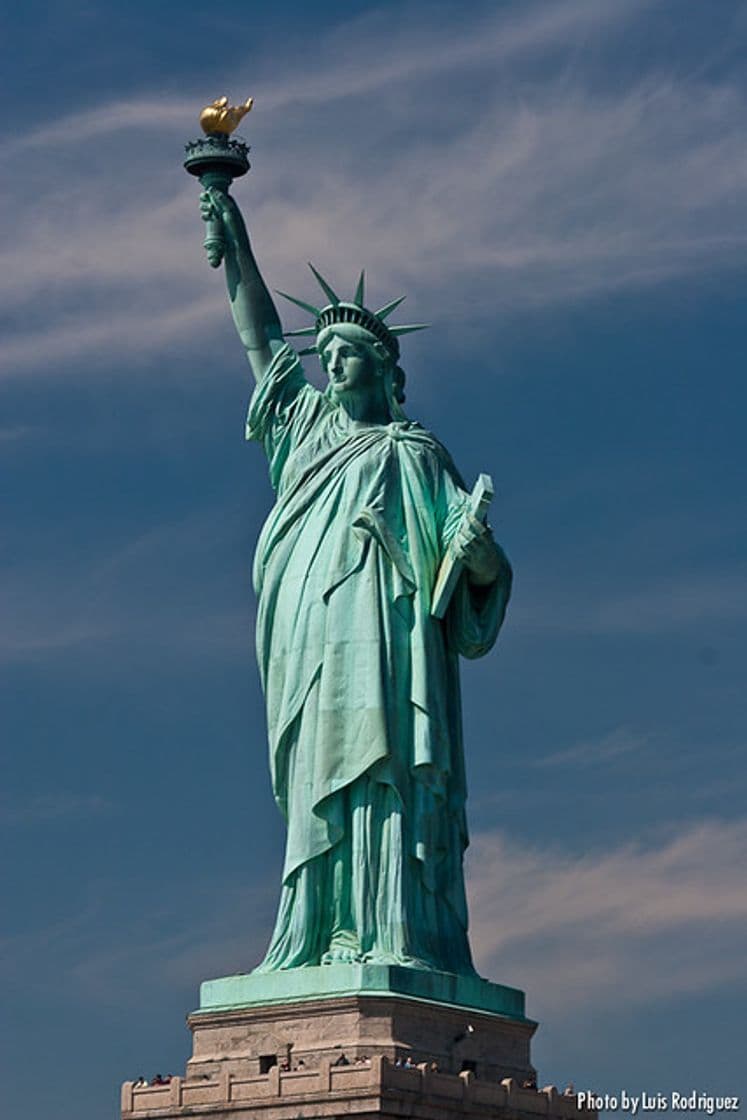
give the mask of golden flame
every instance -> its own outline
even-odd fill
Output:
[[[253,98],[248,98],[244,104],[239,106],[228,106],[228,98],[224,96],[216,100],[202,110],[199,118],[201,127],[206,134],[217,134],[229,135],[234,131],[244,116],[251,110],[253,103]]]

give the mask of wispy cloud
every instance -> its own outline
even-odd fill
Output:
[[[697,993],[747,979],[742,935],[747,914],[747,822],[711,820],[654,843],[629,843],[618,848],[577,857],[559,849],[523,846],[497,832],[478,835],[470,859],[469,893],[471,898],[472,936],[481,971],[495,979],[530,988],[543,1007],[602,1007],[614,996],[617,1006],[631,1006],[688,993]]]
[[[190,879],[188,884],[160,878],[155,890],[147,877],[134,888],[141,905],[133,906],[133,895],[114,890],[110,881],[91,881],[75,912],[47,924],[3,938],[0,975],[9,986],[30,973],[50,991],[80,1003],[140,1006],[144,990],[174,991],[190,988],[196,998],[199,983],[205,978],[249,970],[260,960],[268,941],[277,893],[277,881],[254,884]]]
[[[624,7],[605,7],[592,0],[560,0],[552,5],[533,3],[525,5],[522,14],[491,14],[473,21],[456,20],[448,35],[424,28],[416,5],[408,21],[406,11],[398,35],[388,15],[374,11],[351,19],[331,31],[315,46],[314,59],[308,59],[302,76],[289,75],[280,83],[269,85],[261,98],[261,111],[275,112],[296,105],[314,106],[421,80],[434,80],[453,70],[457,72],[481,63],[515,63],[528,56],[561,46],[592,32],[603,33],[629,23],[639,9],[649,7],[651,0],[632,0]],[[128,129],[162,131],[167,126],[183,127],[185,121],[192,118],[201,93],[196,90],[191,96],[144,96],[72,114],[7,140],[12,148],[29,149],[68,145],[73,135],[79,143]],[[371,48],[386,37],[388,51],[379,53],[376,67],[362,67],[347,48],[341,57],[340,46],[349,47],[351,39],[366,37]],[[244,79],[243,73],[234,75],[237,87]],[[417,47],[410,33],[417,26]]]
[[[52,571],[37,571],[22,567],[6,570],[0,595],[0,663],[33,661],[61,651],[94,644],[146,644],[155,651],[175,647],[188,657],[191,650],[245,650],[252,623],[248,572],[250,547],[246,544],[246,568],[234,573],[241,600],[238,608],[230,598],[232,589],[223,572],[217,573],[212,559],[219,555],[221,564],[233,550],[221,543],[242,532],[238,511],[221,508],[209,511],[199,510],[186,518],[145,530],[129,540],[117,543],[109,554],[92,555],[86,563],[76,556],[72,567],[62,557]],[[195,582],[213,586],[214,594],[207,607],[184,590],[186,585],[174,580],[173,572],[196,571]]]
[[[97,794],[82,794],[66,791],[57,791],[28,797],[14,797],[4,796],[0,801],[0,826],[13,827],[27,826],[59,820],[82,819],[107,813],[112,810],[112,805],[108,800]]]
[[[529,989],[532,999],[529,1014],[546,1014],[551,1010],[599,1012],[612,1005],[621,1010],[686,994],[698,994],[747,979],[742,935],[747,914],[747,823],[712,820],[649,843],[633,843],[580,857],[556,847],[523,845],[492,831],[475,838],[469,861],[471,936],[480,972],[489,978]],[[77,998],[115,1003],[133,1001],[148,984],[177,988],[196,984],[204,977],[251,969],[265,948],[277,895],[277,883],[272,875],[251,885],[192,881],[185,893],[182,883],[164,884],[147,896],[147,910],[119,913],[103,886],[91,885],[93,900],[73,917],[6,942],[8,968],[19,970],[35,958],[55,960],[55,984],[72,986]],[[102,939],[102,909],[110,910],[118,932],[114,938],[108,925]]]
[[[525,633],[538,632],[630,636],[646,636],[692,630],[715,625],[740,625],[747,617],[747,587],[740,573],[723,569],[703,573],[683,572],[666,579],[655,579],[636,586],[610,588],[538,587],[535,593],[525,578],[524,597],[514,603],[513,618],[518,630]],[[609,577],[615,581],[618,575],[611,566]]]
[[[183,126],[185,120],[194,115],[195,98],[186,97],[174,98],[145,96],[124,101],[117,101],[89,110],[74,113],[8,139],[13,150],[47,149],[51,147],[67,146],[72,136],[77,144],[130,129],[135,129],[139,132],[150,129],[160,131],[170,125],[177,127]]]
[[[11,446],[30,437],[38,431],[33,425],[14,425],[0,426],[0,447],[4,446]]]
[[[534,765],[538,767],[552,767],[556,766],[585,767],[605,764],[624,755],[640,751],[648,741],[648,737],[626,728],[618,728],[595,740],[588,740],[577,743],[567,748],[542,757],[536,760]]]
[[[589,297],[745,262],[747,255],[747,160],[741,140],[746,101],[738,85],[673,76],[665,57],[628,85],[601,87],[579,43],[609,50],[645,16],[648,4],[602,5],[586,0],[564,0],[555,4],[533,4],[468,21],[447,11],[442,25],[413,41],[405,21],[398,35],[380,13],[363,21],[373,68],[354,65],[339,43],[356,30],[356,21],[322,39],[312,55],[286,59],[283,78],[268,73],[246,130],[259,150],[247,184],[237,188],[256,233],[258,254],[273,286],[298,288],[299,263],[309,258],[342,279],[364,261],[383,300],[400,289],[418,292],[411,314],[446,306],[480,326],[522,307]],[[0,350],[6,370],[51,369],[61,357],[139,351],[155,352],[175,338],[195,340],[198,355],[207,355],[214,332],[227,330],[222,284],[202,260],[195,185],[181,175],[178,153],[200,99],[137,96],[42,126],[21,139],[28,167],[24,183],[8,182],[3,208],[7,248],[0,256],[0,294],[20,311]],[[63,151],[65,171],[52,182],[46,173],[49,148]],[[573,66],[550,66],[542,79],[536,63],[571,57]],[[337,138],[331,145],[326,111],[333,112]],[[33,222],[22,218],[32,196]]]
[[[42,364],[47,373],[69,359],[94,355],[153,353],[170,342],[182,343],[202,328],[212,335],[216,323],[225,322],[225,300],[216,295],[187,301],[185,305],[156,314],[146,309],[140,317],[132,308],[94,316],[84,310],[76,316],[66,316],[35,336],[23,333],[9,340],[2,349],[2,357],[9,367],[18,370]]]
[[[735,572],[713,572],[705,577],[681,577],[663,585],[632,591],[598,607],[595,618],[596,624],[600,630],[615,632],[650,633],[681,626],[696,626],[705,622],[739,622],[747,618],[747,586],[743,578]]]
[[[72,946],[68,978],[86,999],[107,1002],[137,1003],[138,997],[131,978],[137,975],[139,990],[156,985],[162,989],[192,988],[196,997],[199,983],[206,978],[248,971],[258,963],[266,950],[271,928],[272,908],[276,901],[276,885],[254,888],[233,883],[209,888],[199,883],[193,891],[193,904],[186,915],[184,907],[172,899],[154,905],[146,918],[132,920],[126,937],[105,944],[89,941],[84,953]],[[204,903],[198,915],[197,906],[201,899]]]

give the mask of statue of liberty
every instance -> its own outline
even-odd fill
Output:
[[[342,299],[314,269],[325,298],[322,307],[294,300],[314,316],[313,327],[284,334],[276,308],[258,269],[240,211],[226,189],[209,185],[201,197],[202,216],[223,248],[231,311],[256,381],[247,419],[246,436],[264,447],[276,500],[258,540],[253,573],[258,603],[256,646],[266,704],[273,791],[287,825],[287,841],[277,922],[260,972],[342,962],[370,962],[473,975],[462,864],[467,838],[458,658],[486,655],[496,640],[510,594],[511,568],[486,525],[470,512],[466,487],[443,444],[403,412],[404,382],[398,336],[419,327],[393,327],[386,321],[401,299],[375,311],[366,308],[363,274],[351,300]],[[464,567],[442,620],[431,614],[433,587],[447,549]],[[329,383],[322,392],[305,379],[300,356],[316,351]],[[297,354],[285,340],[289,334],[313,334],[314,346]]]

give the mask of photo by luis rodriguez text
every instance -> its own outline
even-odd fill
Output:
[[[661,1093],[641,1092],[633,1093],[623,1089],[613,1093],[600,1093],[588,1090],[578,1092],[577,1097],[578,1108],[591,1110],[626,1113],[633,1116],[643,1113],[683,1113],[712,1116],[722,1113],[740,1111],[740,1099],[737,1095],[729,1096],[698,1091]]]

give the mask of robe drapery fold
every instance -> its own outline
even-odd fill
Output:
[[[258,540],[253,578],[258,598],[257,653],[266,701],[273,791],[288,828],[280,911],[264,970],[316,964],[325,959],[362,959],[415,964],[458,972],[471,972],[462,866],[467,837],[457,654],[477,658],[492,647],[502,622],[511,585],[508,562],[494,585],[475,589],[462,577],[443,623],[430,616],[431,594],[441,559],[465,509],[468,494],[447,452],[429,432],[407,420],[372,426],[356,426],[332,398],[306,382],[297,356],[287,345],[277,353],[251,399],[246,438],[263,442],[277,499]]]

